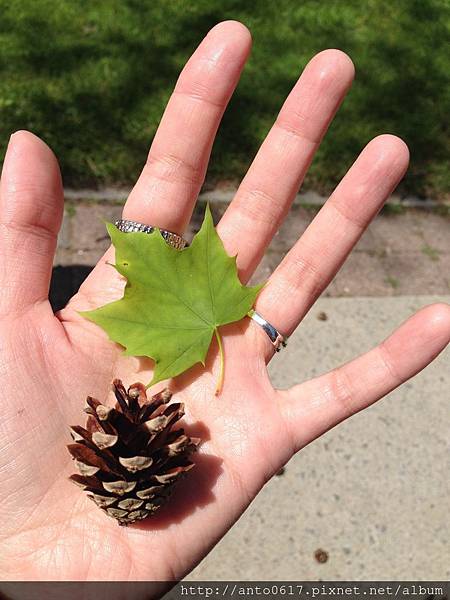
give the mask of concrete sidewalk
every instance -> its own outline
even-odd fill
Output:
[[[450,260],[450,217],[432,211],[413,209],[408,209],[402,214],[381,213],[371,224],[335,278],[326,290],[325,295],[334,297],[369,296],[394,296],[424,294],[450,294],[450,275],[448,267]],[[67,207],[63,227],[58,240],[58,247],[55,265],[64,266],[77,277],[77,272],[94,265],[109,245],[109,241],[103,221],[113,221],[121,217],[122,204],[79,202]],[[306,209],[298,205],[294,205],[269,247],[254,277],[255,282],[264,281],[312,221],[317,212],[317,208]],[[203,217],[204,207],[198,204],[186,236],[189,240],[200,226]],[[218,202],[212,205],[214,220],[216,224],[228,205]]]
[[[358,414],[312,443],[292,459],[282,475],[271,480],[238,523],[187,579],[194,580],[309,580],[402,580],[448,580],[450,576],[450,353],[448,348],[430,367],[381,402]],[[385,298],[324,298],[319,301],[290,340],[287,349],[275,357],[270,368],[274,383],[282,388],[319,374],[372,347],[415,310],[434,301],[450,301],[450,296]],[[326,314],[327,320],[318,319],[321,312]]]

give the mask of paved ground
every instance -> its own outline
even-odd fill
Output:
[[[449,351],[430,367],[379,404],[349,420],[302,451],[289,463],[284,474],[272,480],[240,521],[191,576],[197,579],[450,579],[450,415],[450,359]],[[290,341],[288,350],[276,357],[271,367],[274,383],[283,387],[325,371],[374,345],[414,310],[436,299],[450,300],[450,264],[449,219],[432,211],[408,209],[404,214],[381,214],[372,224],[339,274]],[[59,242],[52,292],[54,306],[62,306],[108,245],[102,219],[113,220],[120,216],[120,206],[112,200],[104,203],[77,202],[69,206]],[[273,242],[254,279],[264,280],[313,218],[316,209],[306,210],[296,205]],[[189,236],[199,227],[201,213],[196,213]],[[216,220],[226,205],[213,203]],[[327,315],[326,321],[318,318],[320,311]]]
[[[421,294],[448,294],[450,290],[450,272],[448,267],[450,258],[450,217],[440,215],[435,212],[408,208],[403,214],[381,214],[374,221],[326,292],[326,296],[336,297],[347,296],[395,296]],[[69,206],[65,218],[55,264],[73,268],[66,270],[66,284],[72,276],[76,282],[84,276],[87,268],[95,263],[109,244],[104,225],[104,220],[113,221],[120,216],[121,206],[113,202],[100,203],[78,202]],[[307,210],[296,205],[274,239],[255,277],[257,281],[265,280],[284,255],[307,227],[317,212],[317,207]],[[198,229],[203,213],[202,207],[194,216],[188,238]],[[216,222],[227,204],[220,202],[212,204]]]
[[[450,576],[450,392],[450,354],[448,350],[434,364],[381,402],[353,417],[304,449],[289,462],[283,475],[272,479],[237,524],[193,573],[189,579],[324,580],[449,580]],[[351,298],[323,298],[309,314],[299,330],[291,337],[288,348],[270,364],[274,384],[285,387],[325,371],[371,347],[417,308],[444,297]],[[314,555],[320,549],[327,561],[320,564]],[[325,322],[317,318],[322,310],[329,317]]]

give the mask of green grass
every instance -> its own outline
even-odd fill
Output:
[[[140,169],[164,107],[182,65],[209,28],[222,19],[239,19],[253,31],[254,50],[219,132],[208,177],[211,181],[237,179],[244,173],[284,99],[307,61],[319,50],[335,46],[349,53],[358,68],[355,83],[315,159],[305,184],[323,192],[335,185],[363,146],[376,134],[389,131],[403,137],[411,147],[412,163],[402,191],[443,198],[450,185],[446,159],[449,149],[448,127],[450,58],[444,43],[449,36],[450,8],[448,0],[287,0],[248,2],[241,0],[104,0],[95,3],[90,0],[0,0],[0,143],[4,151],[10,132],[26,127],[44,138],[54,149],[60,160],[67,185],[124,184],[132,182]]]
[[[68,217],[72,218],[76,216],[76,206],[73,202],[69,201],[66,201],[64,207],[65,212]]]
[[[406,208],[402,204],[395,202],[390,202],[385,204],[382,208],[382,210],[383,214],[388,215],[398,215],[403,214],[406,212]]]
[[[399,279],[393,276],[389,275],[385,278],[385,282],[389,285],[395,290],[399,287],[400,284]]]
[[[439,250],[433,247],[428,244],[424,244],[426,245],[422,246],[421,251],[424,255],[429,257],[431,261],[439,261],[440,259],[440,254]]]

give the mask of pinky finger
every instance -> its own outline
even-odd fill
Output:
[[[340,422],[374,403],[422,370],[450,343],[450,306],[443,303],[426,306],[408,319],[383,342],[379,346],[336,369],[324,375],[280,392],[280,409],[286,421],[295,452]]]

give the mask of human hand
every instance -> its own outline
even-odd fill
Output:
[[[190,571],[233,524],[269,478],[301,448],[350,415],[370,405],[426,366],[450,341],[450,308],[442,303],[420,310],[378,347],[331,372],[287,390],[274,390],[265,369],[274,351],[264,331],[249,319],[221,328],[226,358],[224,388],[219,398],[214,396],[218,364],[216,347],[209,352],[206,368],[196,366],[170,383],[177,400],[185,403],[187,428],[205,440],[194,459],[197,464],[176,490],[170,502],[151,518],[128,528],[118,527],[66,479],[75,470],[66,450],[69,424],[80,423],[85,396],[107,398],[113,377],[120,377],[126,385],[151,379],[152,362],[124,356],[97,326],[77,314],[121,297],[125,283],[110,265],[114,252],[109,249],[65,309],[54,315],[47,298],[54,252],[63,209],[63,190],[56,160],[46,144],[28,132],[18,132],[10,139],[1,180],[0,219],[1,227],[0,372],[2,395],[0,414],[0,577],[5,580],[177,580]],[[215,132],[250,49],[250,35],[243,25],[225,21],[212,29],[183,70],[163,117],[146,164],[124,208],[124,216],[182,234],[187,225],[203,181]],[[241,282],[249,280],[288,210],[317,147],[352,80],[354,66],[340,50],[326,50],[312,59],[293,89],[217,229],[229,254],[236,254]],[[402,140],[385,134],[370,142],[304,234],[282,261],[257,299],[256,309],[283,333],[290,335],[330,281],[408,167],[408,151]]]

